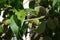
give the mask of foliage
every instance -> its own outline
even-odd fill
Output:
[[[4,10],[3,18],[4,18],[2,22],[0,22],[0,39],[11,40],[11,38],[15,35],[16,36],[18,40],[23,40],[22,36],[25,34],[25,37],[27,35],[28,31],[27,30],[29,27],[29,23],[31,23],[32,25],[31,29],[32,27],[32,32],[29,33],[32,33],[31,40],[39,40],[41,36],[42,38],[43,36],[43,40],[60,40],[59,36],[60,38],[59,34],[60,36],[60,0],[33,0],[29,3],[29,7],[31,8],[27,9],[24,9],[23,6],[23,0],[0,0],[0,12]],[[2,34],[5,34],[3,37]],[[52,34],[54,33],[57,35]],[[37,36],[35,35],[38,34]],[[28,23],[26,23],[27,21]]]

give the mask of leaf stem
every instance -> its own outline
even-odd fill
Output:
[[[46,16],[41,16],[41,17],[29,19],[24,20],[27,21],[29,21],[37,19],[41,19],[45,17]]]

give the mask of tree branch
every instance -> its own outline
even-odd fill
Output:
[[[41,16],[41,17],[29,19],[24,20],[27,21],[29,21],[37,19],[41,19],[45,17],[46,16]]]

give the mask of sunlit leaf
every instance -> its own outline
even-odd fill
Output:
[[[11,23],[10,24],[11,30],[12,30],[14,34],[16,34],[17,37],[18,35],[18,27],[13,18],[13,15],[11,18]]]
[[[57,0],[53,0],[53,2],[52,6],[56,6],[55,5],[57,2]]]
[[[42,6],[37,6],[35,7],[35,11],[36,11],[38,16],[46,15],[46,11],[44,7]]]
[[[16,11],[17,18],[21,21],[21,27],[23,24],[25,19],[26,13],[24,10],[18,10],[20,11]]]
[[[29,9],[25,9],[26,13],[28,14],[29,13],[35,16],[37,15],[37,13],[34,9],[28,8]]]

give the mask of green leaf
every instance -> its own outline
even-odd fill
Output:
[[[14,7],[16,9],[23,9],[22,1],[24,0],[9,0],[9,2],[13,8]]]
[[[42,39],[45,40],[52,40],[52,38],[48,36],[46,36]]]
[[[39,40],[40,38],[41,33],[40,35],[39,33],[36,37],[34,35],[35,38],[30,39],[32,40]]]
[[[35,10],[33,9],[29,8],[24,10],[27,12],[31,12]]]
[[[47,20],[47,26],[52,30],[54,30],[56,28],[57,24],[56,18],[55,20],[54,20],[50,18]]]
[[[60,3],[60,0],[53,0],[52,6],[53,6],[54,8],[55,4]]]
[[[10,26],[13,33],[17,35],[15,36],[18,36],[18,27],[13,18],[14,16],[13,17],[12,15],[11,20]]]
[[[59,2],[60,2],[60,0],[56,0]]]
[[[54,7],[57,2],[57,0],[53,0],[53,2],[52,6]]]
[[[36,6],[35,8],[35,12],[36,11],[38,16],[46,15],[46,9],[42,6]]]
[[[20,11],[16,11],[17,18],[21,21],[21,25],[22,27],[25,19],[26,13],[24,10],[23,10],[18,10]]]
[[[34,8],[35,6],[35,1],[30,1],[29,6],[30,8]]]
[[[3,31],[2,24],[0,24],[0,33]]]
[[[60,40],[60,32],[56,32],[54,37],[53,40]]]
[[[3,3],[7,1],[8,0],[0,0],[0,3]]]
[[[11,40],[12,36],[13,36],[13,33],[10,27],[5,34],[4,36],[5,40]]]
[[[33,9],[29,8],[24,10],[26,11],[27,15],[29,13],[35,16],[37,16],[37,12]]]
[[[36,30],[36,32],[40,33],[40,34],[44,32],[45,30],[46,24],[47,23],[43,22],[42,23],[41,22]]]
[[[60,2],[58,5],[58,13],[60,10]]]

